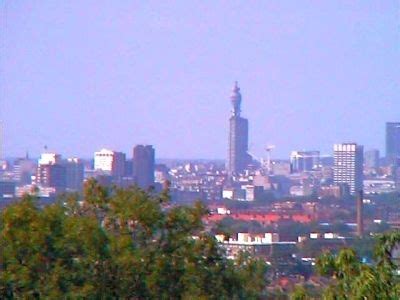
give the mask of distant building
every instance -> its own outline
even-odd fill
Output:
[[[136,145],[133,150],[133,175],[134,181],[139,187],[143,189],[147,189],[150,187],[154,186],[155,178],[154,179],[155,167],[155,151],[152,145]]]
[[[234,200],[245,201],[246,199],[246,190],[238,187],[224,187],[222,191],[222,198],[225,199]]]
[[[245,191],[245,195],[244,200],[247,201],[253,201],[259,199],[259,197],[261,197],[264,191],[263,187],[251,185],[250,184],[248,185],[243,185],[241,189]]]
[[[128,159],[127,161],[126,159],[125,166],[125,176],[128,177],[132,177],[133,175],[133,163],[132,159]]]
[[[270,190],[274,188],[274,186],[269,176],[261,174],[256,174],[255,176],[254,174],[253,182],[254,186],[262,187],[265,190]]]
[[[385,178],[376,178],[374,179],[368,179],[363,181],[363,188],[364,194],[377,194],[390,193],[395,192],[397,187],[398,187],[398,182],[397,184],[396,180],[392,180]]]
[[[39,159],[38,164],[35,181],[36,185],[40,188],[54,188],[55,193],[64,192],[66,188],[66,169],[64,165],[62,165],[61,159],[61,155],[54,153],[43,153]]]
[[[126,154],[121,152],[114,152],[114,157],[111,175],[116,179],[120,180],[124,175],[125,177],[125,170]]]
[[[351,194],[354,194],[359,191],[363,189],[363,146],[359,145],[355,143],[345,143],[341,144],[334,144],[334,183],[339,185],[343,184],[347,185]]]
[[[272,163],[271,167],[272,171],[272,174],[276,175],[289,176],[291,172],[290,173],[291,169],[290,162],[288,161],[278,160],[274,160]]]
[[[114,155],[114,151],[105,149],[101,149],[101,150],[94,153],[94,170],[103,171],[107,173],[111,174],[113,165]]]
[[[40,186],[45,188],[49,187],[54,188],[56,192],[60,192],[65,191],[66,187],[66,169],[64,165],[58,164],[42,164],[38,166],[36,177],[36,184]]]
[[[9,198],[9,199],[14,197],[16,192],[16,183],[13,181],[6,181],[2,180],[1,182],[0,180],[0,200],[3,199]]]
[[[369,169],[377,169],[379,166],[380,155],[379,150],[375,149],[371,149],[371,150],[366,151],[364,155],[365,165],[366,168]]]
[[[28,185],[32,183],[32,176],[34,176],[36,172],[37,164],[37,163],[27,157],[25,158],[21,158],[16,160],[14,163],[12,168],[13,178],[18,186]]]
[[[322,167],[332,167],[334,164],[334,158],[331,156],[327,156],[325,155],[320,157],[320,162]]]
[[[83,187],[84,175],[84,164],[80,159],[76,158],[68,158],[64,163],[64,164],[66,171],[66,186],[67,190],[72,191],[81,191]]]
[[[343,187],[340,185],[330,185],[328,186],[321,186],[319,192],[319,196],[324,197],[331,197],[340,198],[346,193],[343,191]]]
[[[399,158],[400,158],[400,122],[387,122],[386,125],[386,157],[388,161],[388,162],[393,163]]]
[[[233,106],[232,110],[232,114],[229,120],[229,143],[227,167],[227,171],[229,176],[231,176],[243,172],[251,161],[251,157],[248,153],[248,120],[240,116],[241,110],[240,106],[241,104],[241,96],[240,89],[236,82],[234,87],[230,98]]]
[[[126,155],[123,153],[105,149],[101,149],[100,151],[94,153],[94,167],[95,171],[100,171],[104,175],[109,175],[118,180],[118,179],[122,178],[125,174],[125,167]]]
[[[307,171],[311,171],[319,168],[320,166],[320,152],[318,151],[292,151],[290,157],[290,162],[291,172],[293,173],[297,173]]]
[[[169,180],[169,168],[164,164],[159,164],[155,166],[155,182],[162,184],[166,183],[164,182],[168,180]]]
[[[305,196],[309,196],[312,194],[313,190],[311,186],[309,185],[295,185],[290,188],[290,195],[293,196],[301,197]]]
[[[38,164],[40,165],[57,164],[61,162],[61,156],[60,154],[45,152],[47,153],[42,153],[40,159],[39,157]]]

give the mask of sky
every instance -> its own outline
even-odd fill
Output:
[[[1,146],[4,156],[24,156],[27,150],[33,156],[38,156],[45,147],[65,156],[92,157],[94,152],[104,147],[125,152],[131,157],[134,144],[153,144],[158,158],[225,158],[227,154],[228,123],[231,107],[229,98],[234,81],[238,80],[242,95],[242,115],[249,119],[249,152],[256,157],[265,157],[265,145],[275,145],[272,158],[287,158],[292,150],[319,150],[324,154],[332,154],[332,144],[351,141],[384,151],[386,121],[400,121],[400,2],[396,0],[358,1],[183,1],[108,1],[96,0],[66,1],[0,0],[0,98]]]

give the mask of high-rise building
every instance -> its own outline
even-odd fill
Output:
[[[132,177],[133,175],[133,163],[132,159],[127,159],[125,163],[125,174],[124,176],[128,177]]]
[[[227,170],[229,176],[243,172],[251,161],[251,157],[248,153],[248,120],[240,116],[241,110],[241,103],[242,97],[237,83],[236,81],[230,98],[232,105],[232,114],[229,120],[229,140]]]
[[[365,163],[365,167],[368,169],[377,169],[379,166],[380,154],[378,149],[370,149],[372,150],[365,151],[364,157]]]
[[[295,173],[314,170],[320,167],[320,152],[318,151],[292,151],[290,157],[290,161],[291,173]]]
[[[396,162],[399,157],[400,159],[400,122],[387,122],[386,125],[386,157],[388,161],[388,162],[392,163]]]
[[[136,145],[133,149],[133,175],[134,181],[139,187],[143,189],[147,189],[150,187],[154,186],[154,182],[155,180],[154,176],[155,168],[155,151],[152,145]]]
[[[359,191],[363,189],[363,146],[359,145],[355,143],[344,143],[340,144],[334,144],[334,183],[340,185],[344,184],[348,187],[351,194],[354,194]]]
[[[58,164],[42,164],[38,166],[36,182],[39,186],[44,187],[50,187],[55,189],[56,193],[65,191],[66,187],[66,169],[64,165]]]
[[[70,191],[81,191],[83,187],[84,175],[84,165],[82,161],[80,159],[76,158],[68,158],[64,163],[64,164],[66,171],[66,188]]]
[[[124,176],[125,172],[125,167],[126,155],[123,153],[105,149],[101,149],[100,151],[94,153],[94,167],[95,171],[100,171],[104,175],[110,175],[115,179],[119,179]]]
[[[39,187],[50,188],[54,188],[56,193],[65,191],[66,185],[66,171],[65,167],[61,163],[61,155],[54,153],[43,153],[38,161],[38,165],[36,174],[36,178],[35,182]]]
[[[36,174],[37,165],[36,161],[29,159],[29,157],[25,157],[27,158],[20,158],[15,161],[14,160],[13,168],[12,173],[13,171],[13,178],[18,186],[28,185],[32,183],[32,176]]]

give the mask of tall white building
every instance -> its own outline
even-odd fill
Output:
[[[334,144],[334,183],[339,184],[343,184],[347,185],[351,194],[354,194],[359,191],[363,189],[363,146],[359,145],[355,143],[344,143],[340,144]]]
[[[124,153],[110,150],[106,149],[102,149],[99,151],[94,153],[94,169],[97,171],[101,171],[106,174],[111,175],[117,177],[121,177],[124,175],[125,163],[126,157]]]
[[[101,149],[101,150],[94,153],[94,169],[98,171],[102,171],[111,173],[113,164],[114,155],[114,151],[106,149]]]

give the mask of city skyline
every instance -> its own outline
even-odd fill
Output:
[[[2,0],[0,4],[0,254],[0,298],[183,299],[400,299],[400,251],[396,251],[400,242],[400,0],[272,1],[105,1]]]
[[[399,67],[397,2],[343,2],[292,6],[289,2],[247,5],[238,3],[213,5],[207,8],[200,3],[167,5],[99,3],[93,1],[77,4],[68,3],[53,5],[49,2],[26,5],[9,1],[0,3],[2,50],[0,87],[3,140],[2,149],[7,157],[23,157],[27,150],[37,158],[45,146],[66,156],[91,157],[96,149],[107,148],[128,153],[133,144],[153,144],[160,158],[225,158],[229,111],[229,91],[235,79],[240,82],[246,102],[244,114],[249,120],[249,152],[259,157],[266,157],[265,146],[271,144],[277,146],[272,152],[272,158],[287,158],[292,150],[320,150],[322,154],[332,154],[332,144],[349,141],[364,145],[366,149],[377,148],[384,154],[385,140],[385,122],[398,121]]]

